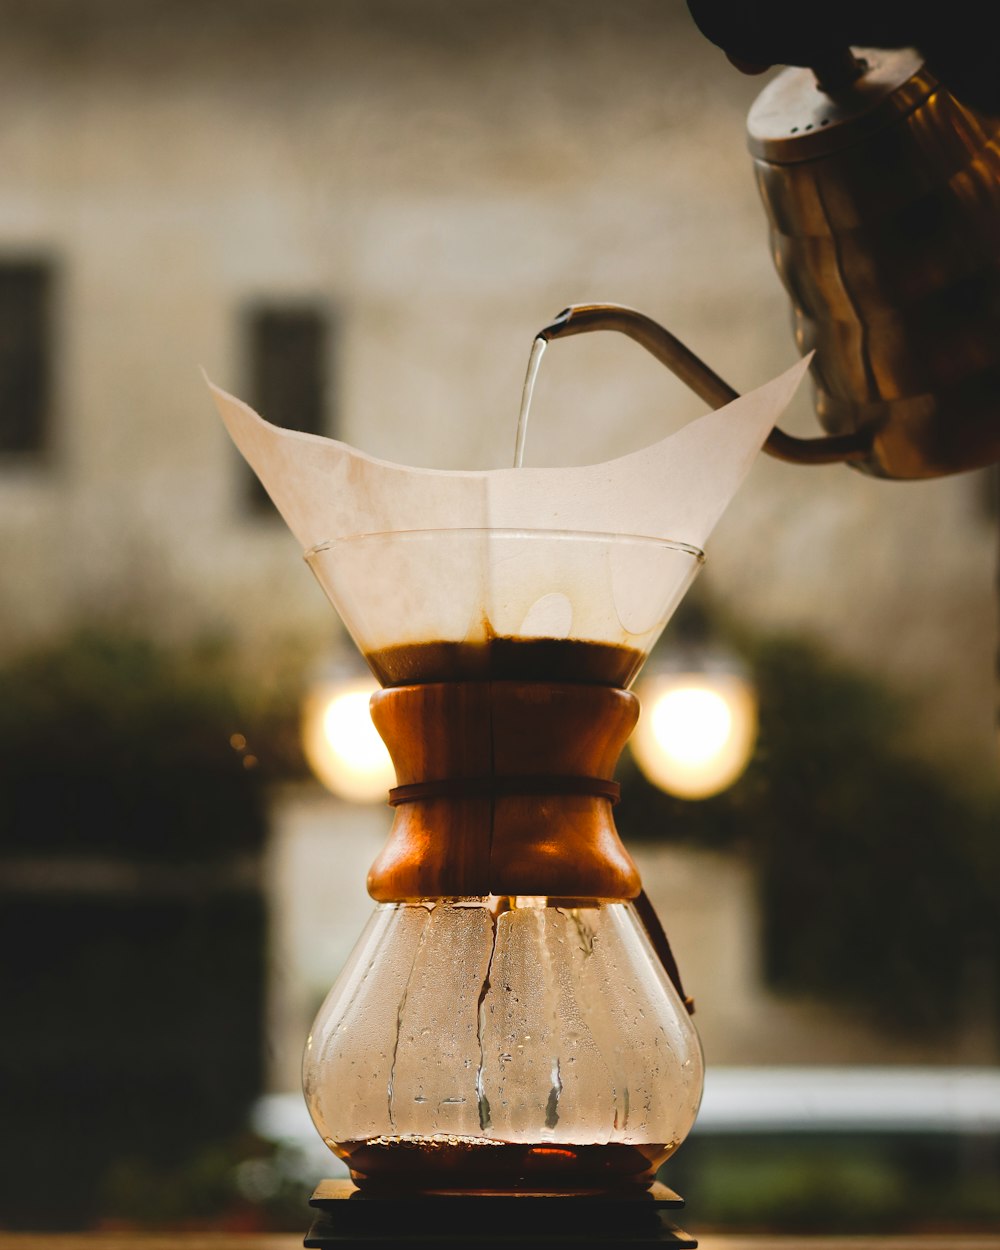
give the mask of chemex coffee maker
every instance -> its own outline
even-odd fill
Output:
[[[305,550],[308,563],[380,682],[371,713],[396,765],[393,830],[367,881],[376,911],[314,1023],[303,1062],[306,1103],[321,1138],[348,1166],[353,1181],[321,1184],[306,1245],[695,1245],[669,1218],[681,1201],[654,1178],[693,1126],[703,1086],[702,1054],[669,945],[613,823],[615,762],[638,716],[630,684],[701,565],[705,540],[761,447],[795,464],[845,462],[874,475],[905,480],[948,473],[1000,460],[999,129],[954,101],[909,53],[863,52],[829,60],[820,76],[793,69],[772,81],[750,113],[751,145],[771,222],[774,256],[794,302],[797,343],[809,353],[824,438],[798,439],[775,426],[810,360],[742,398],[670,333],[639,313],[613,305],[574,305],[539,333],[535,364],[548,340],[589,330],[618,329],[646,346],[716,409],[645,451],[587,468],[438,472],[379,462],[338,442],[273,427],[224,391],[213,391],[225,424]]]
[[[313,1199],[322,1214],[306,1245],[402,1244],[432,1235],[440,1245],[510,1234],[573,1237],[573,1244],[692,1244],[664,1215],[681,1201],[653,1180],[695,1122],[704,1080],[700,1046],[669,946],[613,823],[615,764],[639,712],[630,684],[701,565],[703,544],[804,373],[804,361],[781,377],[641,452],[585,468],[443,472],[382,463],[337,441],[275,428],[225,392],[213,392],[228,429],[307,553],[306,559],[383,688],[371,701],[372,716],[392,755],[398,779],[388,798],[396,812],[388,843],[368,874],[375,912],[317,1018],[306,1046],[303,1083],[309,1111],[323,1140],[348,1166],[355,1185],[327,1183]]]

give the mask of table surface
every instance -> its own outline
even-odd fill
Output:
[[[80,1250],[125,1250],[128,1246],[142,1250],[301,1250],[303,1233],[273,1234],[191,1233],[94,1233],[74,1234],[0,1233],[0,1250]],[[1000,1234],[969,1235],[940,1233],[929,1235],[867,1236],[836,1236],[832,1237],[699,1234],[699,1250],[1000,1250]]]

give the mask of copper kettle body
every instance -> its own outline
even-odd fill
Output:
[[[822,90],[811,70],[788,68],[771,81],[754,103],[748,118],[749,144],[770,228],[771,247],[777,270],[792,300],[795,338],[802,354],[816,349],[812,368],[818,418],[830,435],[867,444],[866,454],[851,457],[853,465],[876,476],[903,479],[935,477],[1000,461],[1000,121],[971,112],[939,85],[914,52],[865,50],[850,58],[855,71]]]

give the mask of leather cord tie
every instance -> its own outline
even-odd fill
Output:
[[[388,790],[388,806],[395,807],[408,803],[437,799],[456,799],[497,798],[521,795],[573,795],[603,798],[615,805],[620,797],[620,787],[617,782],[595,777],[564,775],[517,775],[452,778],[401,785]]]

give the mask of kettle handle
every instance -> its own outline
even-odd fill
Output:
[[[569,306],[535,336],[547,340],[598,330],[614,330],[622,333],[636,341],[668,368],[702,399],[717,409],[739,398],[739,394],[668,330],[644,314],[625,306],[613,304],[579,304]],[[871,451],[870,435],[862,432],[815,438],[801,438],[773,428],[762,449],[776,459],[796,464],[816,465],[863,460]]]

